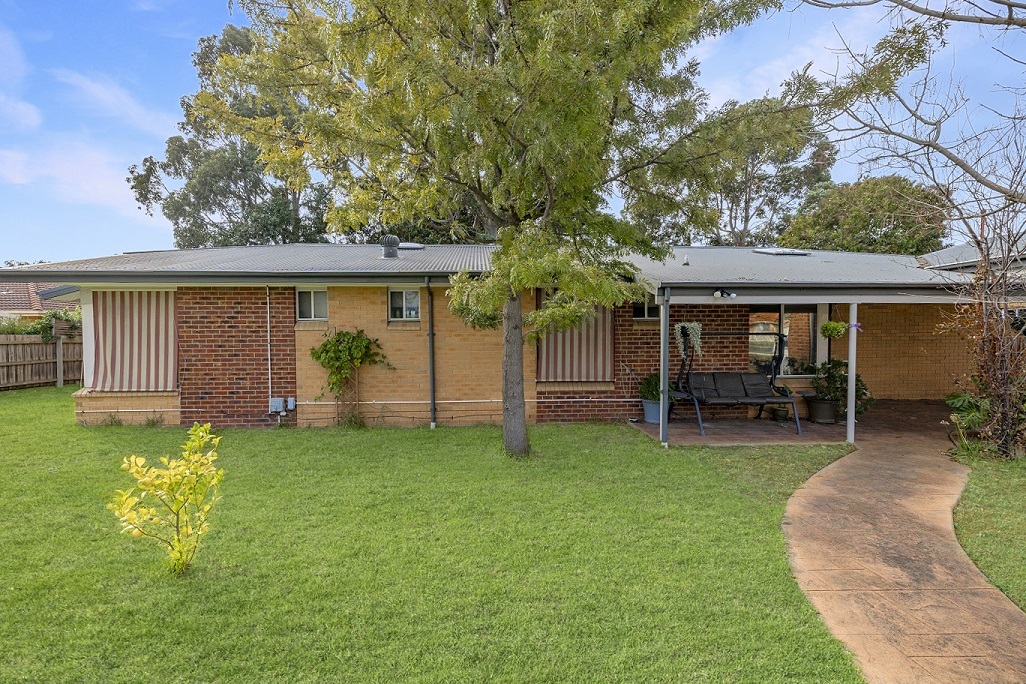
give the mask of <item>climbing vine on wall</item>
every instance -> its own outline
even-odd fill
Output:
[[[381,353],[381,347],[377,339],[368,337],[363,330],[349,331],[342,330],[327,336],[320,346],[311,349],[311,356],[328,371],[328,389],[336,395],[342,395],[349,380],[361,365],[384,365],[391,368],[386,356]]]

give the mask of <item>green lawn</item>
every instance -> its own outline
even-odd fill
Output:
[[[185,435],[183,428],[75,427],[69,389],[0,391],[0,500],[5,518],[0,528],[0,681],[153,682],[395,682],[859,682],[859,676],[842,646],[829,635],[789,574],[780,522],[787,495],[810,475],[845,451],[837,446],[665,450],[628,426],[542,426],[531,431],[538,456],[521,462],[502,457],[496,428],[331,430],[224,430],[219,463],[227,472],[211,530],[191,572],[181,581],[167,576],[156,546],[118,535],[116,519],[104,506],[130,479],[118,466],[128,452],[153,457],[175,452]]]
[[[955,512],[956,533],[961,544],[980,570],[1021,608],[1026,609],[1026,460],[1011,462],[975,460],[969,463],[972,469],[966,489]]]

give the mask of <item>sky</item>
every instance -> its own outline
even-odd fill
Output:
[[[128,167],[149,155],[162,156],[165,139],[177,133],[181,96],[194,92],[198,84],[190,58],[199,38],[219,32],[226,23],[246,23],[237,9],[232,15],[225,0],[0,0],[0,260],[59,261],[136,251],[174,248],[171,226],[162,216],[150,217],[137,207],[126,179]],[[778,13],[724,36],[704,42],[691,53],[703,62],[701,82],[715,105],[729,99],[746,100],[775,92],[791,72],[813,61],[815,74],[834,73],[841,58],[842,37],[860,49],[882,35],[886,28],[877,10],[818,10],[805,7]],[[980,87],[991,81],[993,54],[970,30],[954,35],[948,51],[962,72],[987,74]],[[835,180],[854,180],[860,167],[844,160],[835,168]]]

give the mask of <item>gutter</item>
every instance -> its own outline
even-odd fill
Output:
[[[283,272],[279,273],[257,272],[244,272],[236,273],[221,271],[183,272],[153,271],[59,271],[7,271],[0,268],[0,282],[38,282],[101,283],[232,284],[243,283],[263,285],[270,283],[295,283],[299,282],[336,283],[350,282],[359,283],[420,283],[426,279],[434,283],[448,283],[450,276],[457,272],[402,273],[364,272]],[[467,271],[472,275],[480,275],[481,271]]]

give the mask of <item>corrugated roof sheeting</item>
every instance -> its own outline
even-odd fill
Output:
[[[673,248],[673,255],[663,264],[647,259],[636,259],[642,277],[657,285],[662,284],[771,285],[822,286],[853,285],[903,285],[944,286],[952,282],[945,274],[921,268],[914,256],[818,251],[810,251],[808,256],[770,254],[757,252],[752,247],[723,247],[691,246]]]
[[[291,244],[285,245],[233,247],[129,253],[105,257],[35,265],[18,270],[37,272],[71,272],[78,273],[141,272],[186,274],[191,272],[291,274],[336,273],[343,275],[349,273],[400,274],[482,272],[488,269],[490,252],[495,248],[490,245],[426,245],[423,250],[400,250],[398,259],[384,259],[378,245]]]

